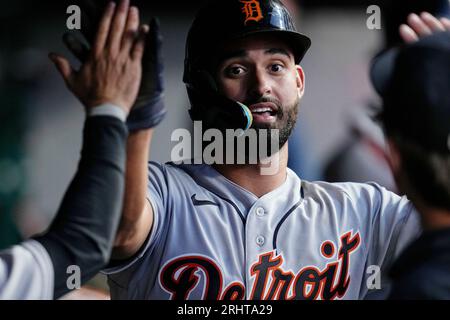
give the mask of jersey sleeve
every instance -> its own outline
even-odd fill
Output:
[[[19,245],[14,246],[7,250],[0,252],[0,300],[22,300],[26,299],[41,300],[53,299],[54,275],[53,266],[49,255],[45,248],[38,242],[34,240],[29,240]]]
[[[167,174],[165,165],[150,161],[148,167],[149,176],[148,178],[147,199],[152,207],[154,216],[152,228],[140,250],[132,257],[124,261],[114,261],[105,269],[101,272],[110,275],[121,273],[123,273],[126,269],[130,274],[134,268],[130,268],[139,262],[144,255],[150,254],[157,245],[161,237],[167,219],[166,214],[168,211],[168,197]]]
[[[369,236],[367,264],[379,267],[381,279],[381,290],[370,290],[366,298],[384,298],[389,292],[390,286],[388,274],[393,262],[405,248],[409,244],[421,234],[421,228],[419,215],[410,201],[405,197],[401,197],[374,183],[369,186],[373,188],[373,193],[370,200],[371,204],[371,231]]]

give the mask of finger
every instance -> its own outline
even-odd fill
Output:
[[[98,29],[103,13],[107,7],[108,1],[102,0],[80,0],[80,6],[83,13],[83,17],[81,21],[82,27],[80,31],[86,39],[90,44],[94,43],[95,39],[96,31]]]
[[[89,15],[90,17],[94,17],[101,18],[102,15],[105,9],[110,1],[106,0],[81,0],[81,6],[83,9],[83,13]]]
[[[145,49],[145,44],[147,36],[149,29],[148,25],[143,25],[140,30],[139,35],[134,44],[131,52],[131,56],[132,60],[137,62],[141,62]]]
[[[124,30],[128,14],[129,6],[129,0],[121,0],[121,1],[117,9],[113,19],[107,42],[107,47],[110,53],[114,55],[119,52]]]
[[[430,35],[432,32],[428,26],[424,23],[420,17],[415,14],[410,14],[407,20],[408,24],[413,31],[420,37]]]
[[[121,50],[122,53],[128,56],[130,55],[130,51],[138,35],[139,23],[139,12],[138,8],[134,7],[130,7],[127,20],[127,24],[125,30],[122,41]]]
[[[163,91],[163,85],[162,76],[164,65],[163,63],[162,46],[163,39],[160,30],[160,26],[159,21],[155,16],[150,23],[150,30],[147,36],[146,45],[143,60],[143,74],[153,74],[153,83],[156,91],[161,92]]]
[[[70,64],[68,60],[62,56],[59,55],[54,53],[50,53],[49,56],[50,60],[54,63],[57,69],[63,78],[66,83],[66,84],[70,86],[71,82],[72,76],[74,73],[74,71]]]
[[[63,36],[63,41],[66,46],[73,55],[81,62],[85,62],[89,54],[89,48],[78,38],[73,34],[68,32],[66,32]]]
[[[415,31],[411,29],[408,25],[404,24],[402,24],[399,29],[399,32],[402,39],[407,43],[409,43],[417,41],[419,39]]]
[[[93,48],[93,51],[95,56],[99,56],[104,49],[108,36],[111,24],[111,22],[115,9],[115,4],[114,2],[110,2],[107,7],[105,11],[99,24],[99,25],[96,37]]]
[[[160,27],[158,18],[153,17],[150,23],[150,30],[147,36],[148,40],[146,45],[147,47],[148,53],[151,54],[152,58],[156,58],[160,56],[161,54],[162,41],[162,37],[160,31]]]
[[[450,19],[444,17],[440,19],[440,21],[443,25],[445,28],[445,29],[450,31]]]
[[[420,16],[423,22],[433,31],[437,32],[441,31],[445,31],[445,28],[441,22],[435,17],[429,13],[427,12],[422,12]]]

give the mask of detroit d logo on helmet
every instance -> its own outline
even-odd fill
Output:
[[[242,10],[245,15],[245,19],[244,24],[246,26],[249,21],[253,21],[257,22],[264,18],[263,17],[261,9],[260,4],[257,0],[240,0],[240,2],[244,4]]]

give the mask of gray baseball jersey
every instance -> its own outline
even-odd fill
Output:
[[[404,247],[420,233],[419,217],[409,201],[375,184],[304,182],[289,168],[284,184],[260,198],[232,182],[207,165],[163,165],[151,162],[149,166],[149,200],[154,210],[154,225],[145,243],[136,256],[125,263],[107,270],[112,299],[356,299],[385,297],[388,287],[387,270],[393,260]],[[376,278],[382,283],[378,288]],[[372,285],[377,289],[368,289]]]
[[[38,242],[34,240],[28,240],[19,245],[16,245],[7,250],[0,252],[0,300],[33,299],[53,299],[54,287],[54,272],[52,263],[49,255],[44,247]]]

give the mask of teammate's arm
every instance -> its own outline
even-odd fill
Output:
[[[145,47],[145,35],[148,31],[148,26],[140,26],[138,8],[129,6],[129,0],[122,0],[117,6],[110,2],[98,26],[98,30],[88,58],[82,65],[79,71],[73,70],[68,61],[61,56],[53,55],[52,58],[63,77],[68,87],[90,111],[95,112],[98,105],[112,104],[125,108],[127,116],[136,100],[141,81],[142,69],[141,63]],[[54,228],[60,232],[62,238],[66,236],[62,228],[58,228],[62,223],[57,223]],[[90,241],[88,235],[84,235],[87,241],[70,241],[78,246],[82,243]],[[106,202],[111,201],[108,197],[100,200]],[[107,255],[103,253],[103,259],[109,259]],[[82,255],[82,252],[71,250]],[[115,197],[122,197],[121,193]],[[88,200],[80,200],[81,203]],[[112,243],[107,246],[111,248]],[[66,215],[67,219],[71,218]],[[74,244],[70,248],[74,248]]]
[[[52,268],[47,267],[44,263],[32,262],[34,258],[43,260],[42,254],[36,253],[36,247],[27,247],[22,250],[15,250],[29,259],[34,273],[44,282],[50,282],[43,276],[38,275],[47,273],[39,268],[54,270],[54,282],[51,288],[52,297],[57,298],[69,291],[67,284],[69,267],[79,268],[80,284],[84,283],[94,276],[108,263],[119,221],[123,200],[127,129],[123,119],[113,116],[115,106],[105,104],[102,108],[105,113],[97,115],[90,115],[86,120],[84,130],[83,147],[77,172],[66,192],[57,214],[48,231],[44,235],[33,238],[45,248],[51,261]],[[11,290],[10,294],[18,298],[38,298],[26,292]],[[21,262],[8,266],[13,273],[15,268],[28,270]],[[31,273],[20,277],[23,281],[38,282],[31,278]],[[14,261],[12,258],[6,261]],[[105,114],[110,111],[110,115]],[[45,288],[45,284],[40,285]]]
[[[140,83],[141,63],[144,48],[146,28],[138,32],[139,20],[137,8],[129,8],[128,1],[122,1],[117,10],[112,3],[107,8],[100,23],[94,46],[79,71],[74,71],[65,57],[54,54],[50,56],[70,89],[85,106],[88,116],[85,124],[82,155],[77,172],[66,193],[55,219],[46,233],[0,254],[0,298],[12,299],[33,298],[35,299],[58,297],[68,291],[66,283],[68,266],[79,266],[82,283],[98,272],[108,261],[120,216],[124,186],[125,148],[127,130],[124,122],[136,98]]]
[[[163,67],[161,49],[162,39],[159,29],[159,25],[156,19],[152,19],[146,39],[144,56],[142,60],[142,79],[137,99],[127,120],[128,128],[130,132],[127,145],[126,182],[123,213],[113,251],[113,259],[118,260],[127,259],[136,253],[145,241],[152,227],[153,221],[153,211],[147,199],[148,167],[148,159],[153,128],[161,122],[166,113],[163,101]],[[84,15],[84,24],[81,31],[88,43],[92,46],[94,29],[99,19],[99,13],[105,1],[81,0],[80,4]],[[63,39],[69,50],[81,61],[85,59],[87,47],[73,35],[67,33]]]

